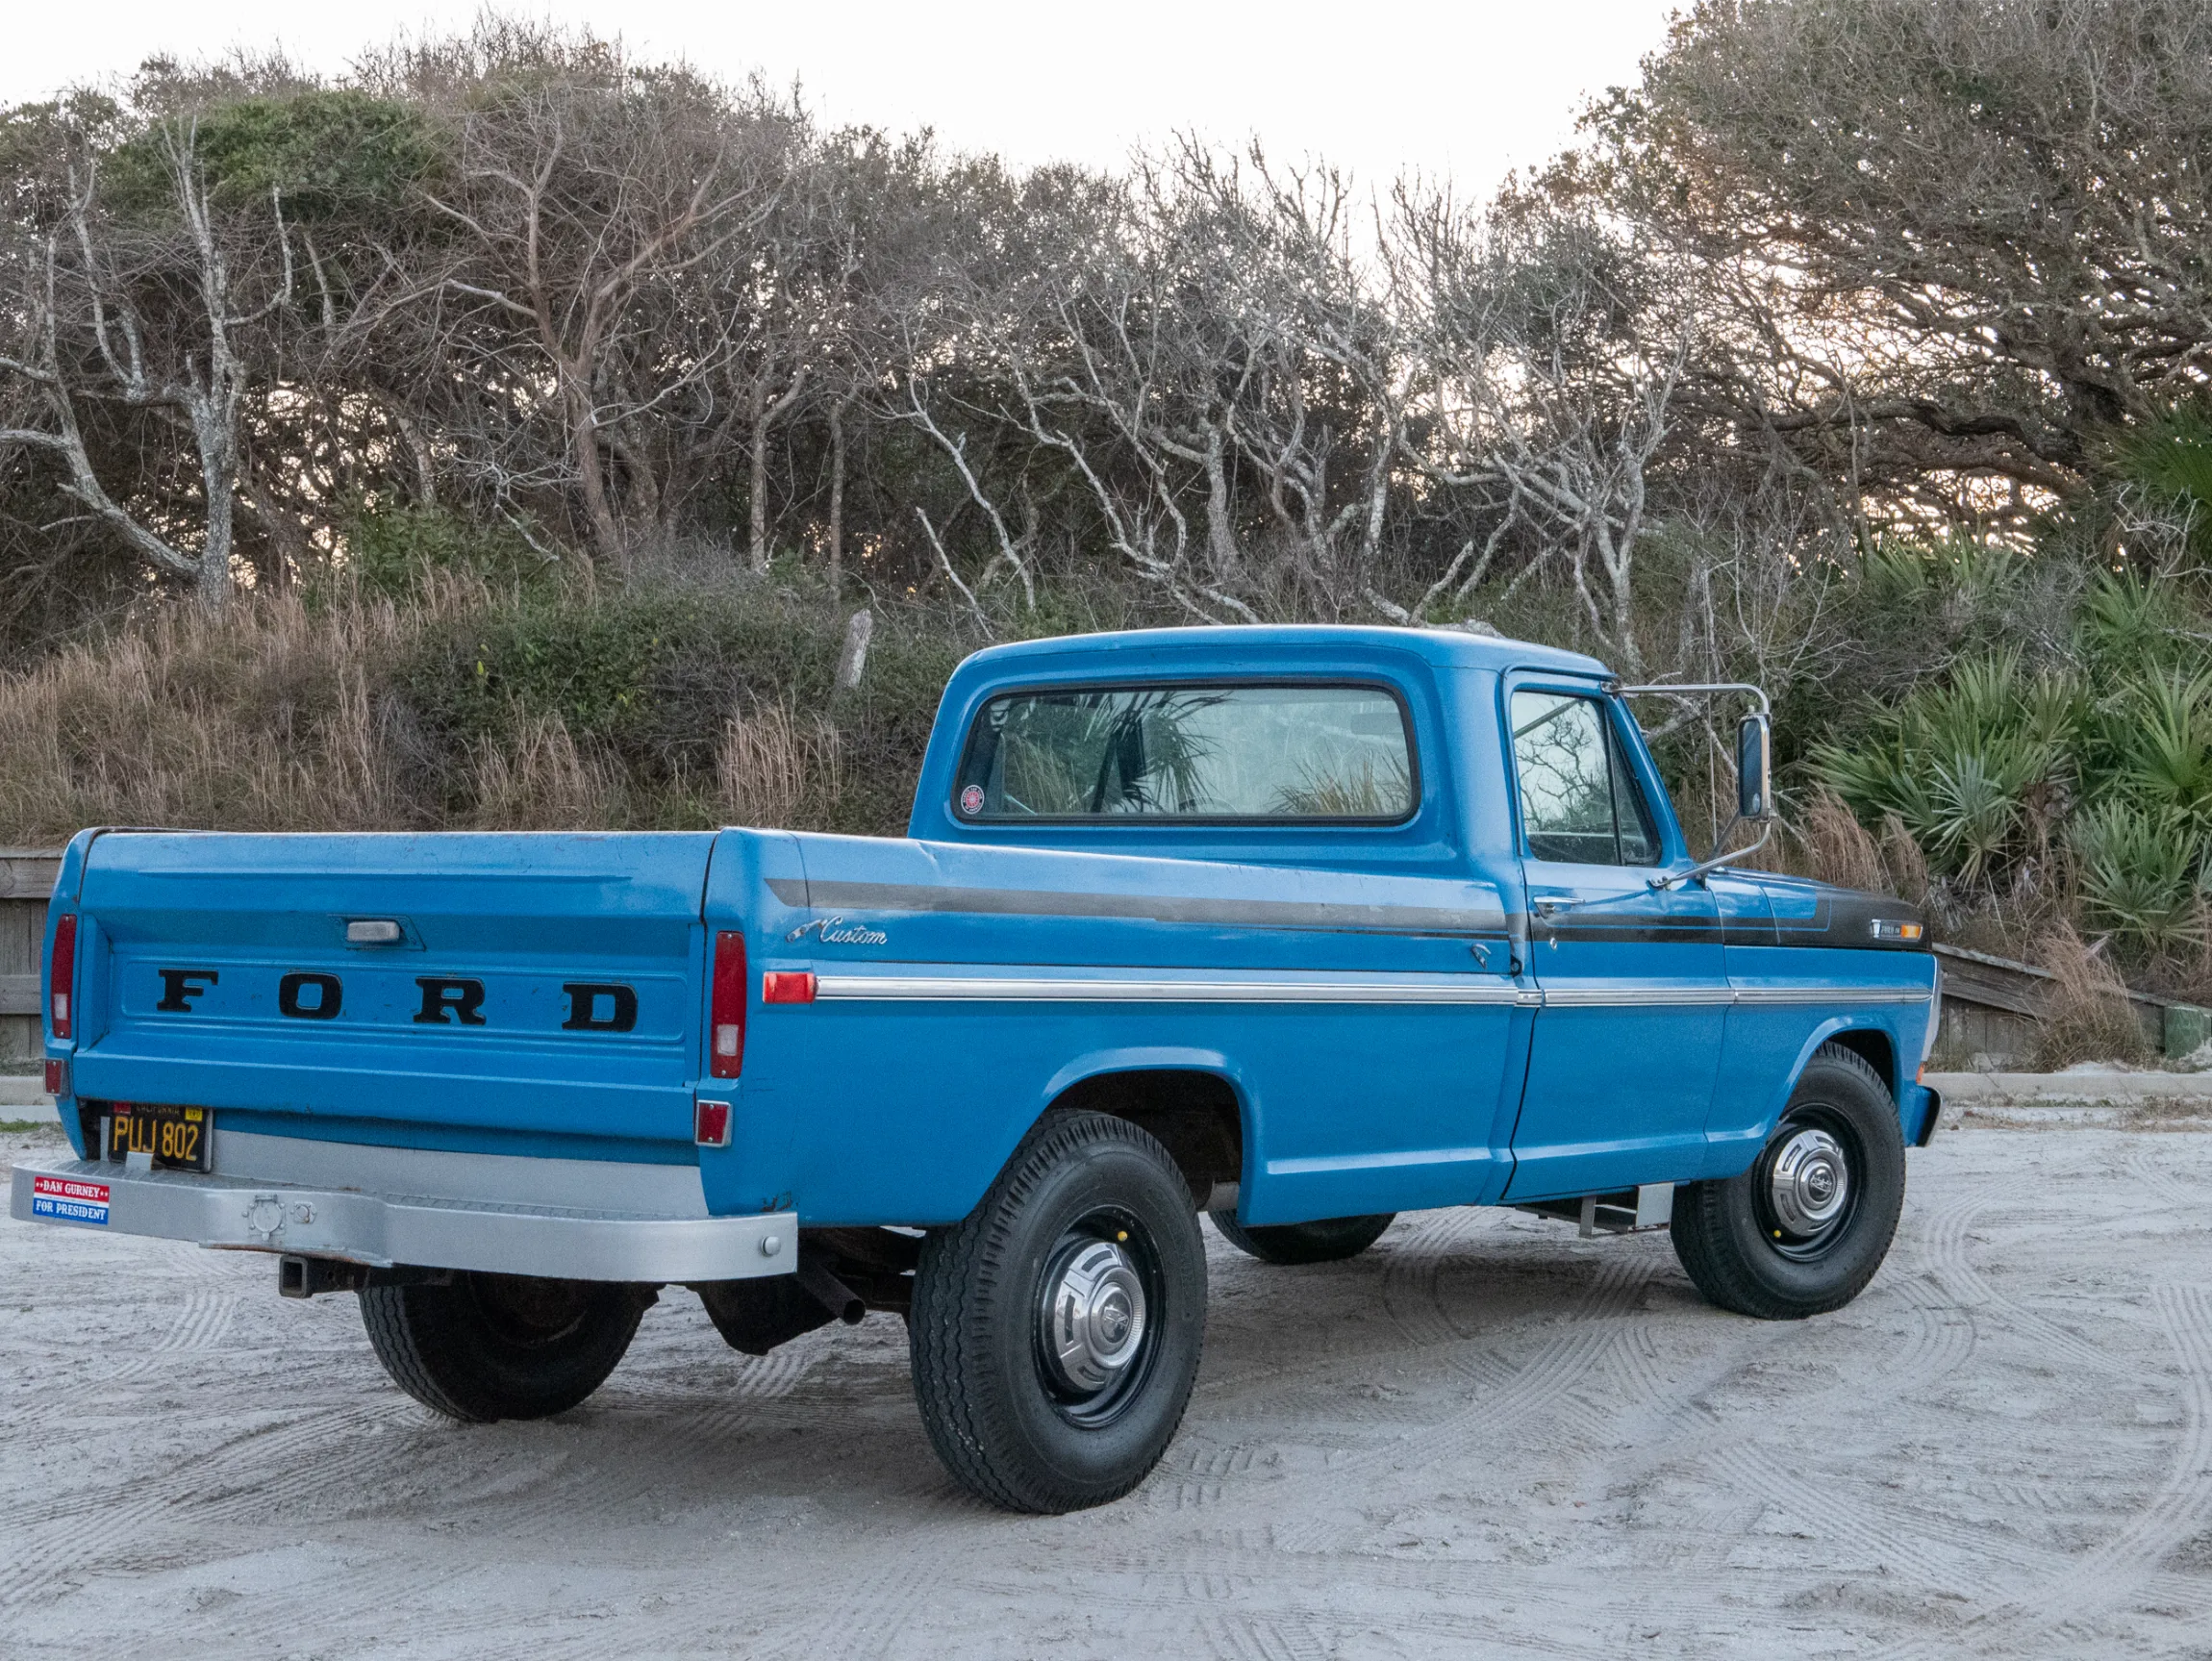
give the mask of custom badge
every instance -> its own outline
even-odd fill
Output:
[[[969,816],[977,815],[983,808],[985,797],[981,786],[971,784],[964,789],[960,797],[960,806],[963,813]]]
[[[880,945],[888,943],[888,934],[862,923],[851,922],[840,915],[827,918],[814,919],[788,932],[785,938],[787,942],[797,942],[811,933],[823,944],[842,944]]]

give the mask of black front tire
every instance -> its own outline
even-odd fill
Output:
[[[359,1294],[363,1319],[373,1348],[391,1379],[425,1407],[464,1422],[543,1418],[568,1410],[591,1396],[623,1358],[651,1294],[620,1283],[560,1280],[463,1271],[444,1284],[370,1285]]]
[[[1809,1062],[1768,1141],[1748,1170],[1733,1178],[1683,1186],[1675,1193],[1670,1235],[1681,1265],[1706,1299],[1721,1307],[1758,1319],[1792,1320],[1835,1310],[1858,1296],[1884,1261],[1901,1212],[1905,1184],[1905,1149],[1896,1103],[1875,1070],[1855,1052],[1829,1044]],[[1791,1182],[1793,1153],[1799,1161],[1841,1162],[1845,1181],[1831,1216],[1817,1215],[1830,1203],[1831,1187],[1799,1188]]]
[[[1217,1211],[1207,1214],[1217,1231],[1232,1245],[1252,1257],[1274,1265],[1308,1265],[1348,1260],[1370,1247],[1395,1221],[1395,1214],[1374,1214],[1296,1223],[1249,1227],[1238,1223],[1234,1211]]]
[[[1127,1494],[1156,1466],[1179,1424],[1195,1379],[1203,1338],[1207,1268],[1189,1186],[1160,1142],[1129,1122],[1092,1112],[1050,1112],[1031,1130],[984,1198],[962,1223],[931,1232],[920,1250],[909,1321],[917,1403],[933,1447],[951,1475],[976,1496],[1012,1511],[1057,1514],[1106,1503]],[[1058,1295],[1077,1285],[1087,1289],[1072,1324]]]

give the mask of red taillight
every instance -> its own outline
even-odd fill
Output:
[[[767,971],[763,978],[763,1001],[767,1004],[812,1003],[817,995],[816,975],[810,971]]]
[[[715,1077],[735,1078],[742,1072],[747,993],[746,956],[743,936],[737,932],[718,932],[716,937],[710,1006],[710,1073]]]
[[[57,920],[49,967],[48,1008],[51,1034],[59,1041],[72,1038],[72,998],[78,917],[72,913],[64,913]]]

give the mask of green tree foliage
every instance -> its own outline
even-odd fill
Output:
[[[1789,341],[1769,374],[1750,357],[1735,363],[1734,395],[1811,454],[1849,441],[1860,477],[1904,482],[1961,467],[2061,491],[2098,470],[2098,452],[2121,424],[2148,421],[2204,382],[2200,356],[2212,329],[2212,207],[2202,161],[2212,146],[2212,11],[2162,0],[1705,0],[1686,12],[1636,88],[1621,90],[1594,114],[1593,166],[1619,197],[1741,278],[1743,298]]]
[[[260,209],[279,193],[289,215],[312,224],[343,216],[389,219],[405,213],[411,189],[438,170],[443,153],[421,110],[356,89],[314,88],[272,95],[248,96],[156,120],[109,151],[104,164],[109,201],[119,211],[137,214],[174,213],[174,193],[169,184],[174,123],[190,123],[214,205],[226,210]]]
[[[2031,869],[2049,882],[2055,854],[2071,858],[2088,920],[2157,949],[2198,939],[2201,930],[2199,890],[2212,884],[2212,659],[2172,590],[2108,573],[2084,595],[2067,653],[2032,671],[2016,646],[1963,659],[1889,705],[1873,706],[1852,742],[1826,741],[1812,747],[1813,770],[1871,824],[1894,814],[1920,844],[1932,871],[1964,890],[1995,891]]]

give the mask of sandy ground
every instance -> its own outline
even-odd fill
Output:
[[[962,1497],[931,1459],[911,1402],[902,1326],[882,1316],[749,1360],[724,1348],[689,1295],[668,1294],[604,1391],[560,1422],[461,1429],[432,1418],[384,1382],[348,1297],[280,1301],[264,1260],[0,1221],[0,1653],[7,1656],[814,1657],[1219,1656],[1225,1661],[1411,1656],[2212,1655],[2212,1134],[2149,1127],[1960,1128],[1913,1157],[1904,1228],[1882,1275],[1850,1309],[1803,1324],[1760,1324],[1697,1301],[1661,1237],[1579,1242],[1568,1227],[1506,1212],[1407,1216],[1362,1260],[1320,1270],[1269,1269],[1213,1243],[1214,1296],[1203,1377],[1168,1462],[1132,1498],[1097,1513],[1049,1520],[1002,1517]]]

